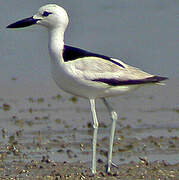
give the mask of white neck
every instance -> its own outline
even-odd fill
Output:
[[[63,63],[64,61],[62,56],[64,45],[64,32],[65,30],[60,27],[52,29],[49,29],[49,38],[48,45],[51,58],[52,62],[53,63],[57,63],[58,60],[58,63]]]

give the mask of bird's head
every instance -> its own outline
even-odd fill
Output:
[[[61,7],[55,4],[49,4],[44,6],[43,6],[38,10],[37,14],[36,14],[31,17],[23,19],[7,26],[7,28],[20,28],[29,26],[34,24],[38,24],[43,26],[49,29],[59,28],[63,28],[65,30],[68,24],[68,16],[65,10]]]

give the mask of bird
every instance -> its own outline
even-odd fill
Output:
[[[110,174],[112,163],[112,153],[116,122],[118,118],[116,111],[112,107],[106,98],[108,97],[120,95],[144,85],[151,84],[159,84],[163,81],[169,78],[150,74],[125,63],[119,59],[91,52],[80,48],[67,45],[64,42],[64,34],[69,22],[69,16],[64,8],[55,4],[48,4],[41,7],[35,15],[15,22],[7,26],[7,28],[22,28],[36,24],[47,28],[48,34],[48,47],[50,56],[52,77],[59,88],[68,93],[88,99],[89,101],[93,122],[92,158],[91,170],[94,175],[96,172],[96,148],[97,142],[98,122],[95,104],[97,98],[101,98],[110,115],[111,123],[109,141],[109,147],[107,159],[106,172]]]

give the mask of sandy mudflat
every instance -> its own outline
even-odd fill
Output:
[[[133,94],[114,98],[110,101],[119,114],[119,119],[117,123],[113,152],[113,161],[118,167],[113,167],[110,174],[105,174],[105,165],[108,147],[108,140],[110,128],[110,122],[108,114],[99,99],[97,102],[98,117],[100,124],[98,135],[97,154],[97,175],[93,176],[90,169],[91,165],[91,146],[93,130],[89,105],[85,99],[81,99],[53,90],[45,94],[45,89],[39,87],[42,91],[35,90],[39,93],[33,93],[33,88],[27,93],[21,86],[18,91],[14,88],[12,92],[16,94],[8,95],[11,89],[7,89],[7,93],[1,91],[0,106],[0,179],[100,179],[149,179],[153,180],[158,179],[179,179],[179,127],[178,90],[178,86],[176,82],[172,85],[158,88],[154,87],[148,88],[147,91],[139,90]],[[167,95],[170,91],[170,96]]]
[[[65,163],[52,162],[47,159],[46,160],[36,161],[26,163],[22,161],[17,162],[15,161],[9,164],[3,163],[1,161],[0,168],[1,179],[60,179],[106,179],[110,180],[121,179],[151,179],[155,180],[156,179],[177,180],[179,176],[179,164],[171,165],[167,164],[164,162],[158,162],[158,161],[151,163],[146,161],[142,161],[138,163],[133,163],[123,164],[119,166],[121,167],[116,168],[112,168],[112,172],[109,174],[104,173],[104,163],[98,163],[98,173],[94,176],[90,173],[89,164],[82,163],[78,162],[74,163],[70,163],[64,162]]]

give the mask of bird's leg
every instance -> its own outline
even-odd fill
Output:
[[[115,131],[116,122],[118,117],[117,118],[117,113],[115,112],[111,106],[107,101],[105,98],[102,98],[103,101],[108,110],[109,113],[112,121],[111,128],[110,136],[109,145],[108,157],[106,171],[108,173],[110,172],[110,168],[112,163],[112,155],[113,143]]]
[[[97,139],[98,123],[96,112],[95,105],[95,99],[90,99],[91,113],[92,111],[93,121],[93,126],[94,130],[93,135],[93,150],[92,165],[92,173],[95,174],[96,172],[96,149]]]

